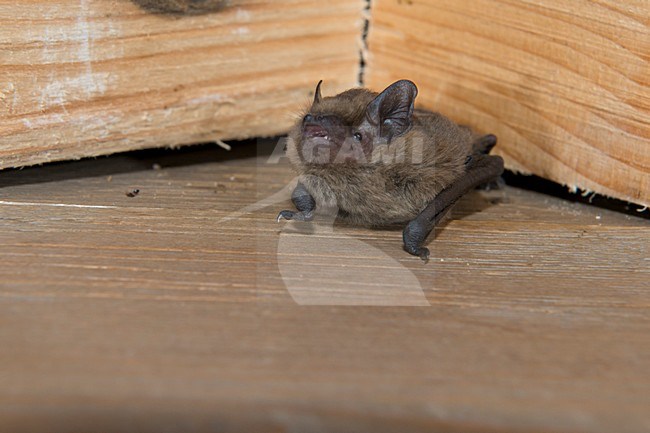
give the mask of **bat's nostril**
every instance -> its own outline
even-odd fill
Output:
[[[321,122],[323,120],[323,116],[319,115],[318,114],[315,118],[317,122]]]

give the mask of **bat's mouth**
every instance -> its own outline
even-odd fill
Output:
[[[325,138],[325,139],[329,138],[329,134],[327,129],[320,125],[316,124],[305,124],[303,128],[303,134],[304,138]]]

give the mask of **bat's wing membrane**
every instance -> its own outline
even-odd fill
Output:
[[[485,136],[474,144],[475,154],[468,158],[466,174],[438,194],[430,204],[413,220],[407,225],[403,232],[404,249],[411,254],[419,256],[424,260],[428,260],[429,250],[422,246],[428,235],[455,203],[464,195],[476,188],[497,178],[502,174],[504,167],[503,159],[499,156],[492,156],[487,154],[497,141],[493,136]]]
[[[469,162],[466,174],[457,181],[439,193],[421,215],[426,214],[427,219],[436,225],[451,206],[464,195],[480,186],[497,178],[503,173],[504,165],[503,159],[499,156],[481,155],[477,156],[473,156]]]

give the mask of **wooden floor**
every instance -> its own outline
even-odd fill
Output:
[[[271,165],[251,144],[229,153],[219,148],[177,152],[135,154],[0,173],[0,432],[193,432],[197,431],[298,432],[650,432],[650,223],[646,220],[512,188],[467,196],[429,244],[432,255],[427,264],[402,252],[400,228],[373,231],[324,222],[311,226],[275,222],[277,211],[290,205],[283,190],[294,178],[285,161]]]

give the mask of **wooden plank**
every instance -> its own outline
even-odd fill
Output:
[[[325,3],[313,0],[286,0],[270,3],[247,0],[227,2],[228,6],[215,12],[202,14],[175,14],[153,13],[128,1],[110,2],[93,0],[19,1],[0,0],[0,168],[15,167],[58,160],[100,155],[135,149],[248,137],[275,135],[287,131],[296,113],[309,101],[317,80],[324,79],[329,92],[341,91],[357,84],[359,64],[359,40],[363,2],[340,0]],[[216,5],[214,1],[188,3],[201,6]],[[182,0],[168,3],[183,6]]]
[[[429,245],[433,257],[427,265],[401,251],[400,229],[370,230],[319,221],[311,234],[299,233],[297,224],[276,224],[275,214],[290,203],[281,195],[270,202],[280,202],[249,213],[240,210],[277,194],[294,176],[286,163],[269,164],[266,156],[250,157],[257,150],[243,145],[229,153],[219,149],[115,157],[0,173],[0,430],[64,432],[97,430],[154,432],[171,429],[186,431],[553,432],[646,432],[650,423],[650,377],[646,372],[650,357],[649,224],[646,220],[514,189],[475,193],[463,199]],[[322,304],[328,301],[390,300],[415,279],[427,306],[378,307]],[[321,305],[298,305],[308,295]],[[124,194],[135,187],[141,190],[135,198]],[[286,262],[298,265],[287,273]]]
[[[373,3],[366,83],[378,89],[397,79],[412,78],[420,87],[420,102],[423,106],[447,113],[456,120],[498,135],[501,140],[496,152],[505,157],[507,168],[541,176],[563,184],[650,206],[650,9],[646,0],[564,0],[560,1],[462,0],[451,2],[439,0],[419,0],[397,1],[379,0]]]

